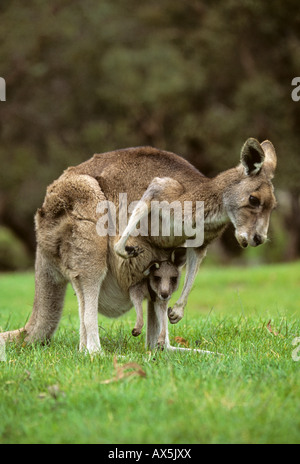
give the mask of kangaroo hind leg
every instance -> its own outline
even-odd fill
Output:
[[[169,352],[176,352],[185,353],[187,352],[205,354],[213,354],[220,355],[220,353],[197,349],[190,348],[176,347],[172,346],[170,343],[168,331],[168,317],[166,309],[162,311],[160,307],[151,302],[148,302],[147,319],[147,348],[152,349],[158,348],[163,349]]]
[[[50,340],[57,328],[62,314],[67,281],[53,266],[53,265],[38,247],[36,255],[35,276],[35,295],[32,314],[24,329],[25,335],[25,341],[31,342],[38,341],[45,341]]]
[[[98,301],[101,284],[103,278],[95,276],[87,278],[79,276],[71,280],[71,282],[77,296],[78,302],[80,321],[80,351],[88,351],[90,354],[95,353],[103,353],[101,348],[98,327]]]

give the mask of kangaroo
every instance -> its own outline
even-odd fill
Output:
[[[137,225],[150,215],[152,201],[178,201],[183,205],[185,201],[204,201],[204,241],[201,246],[187,248],[186,274],[182,292],[177,302],[168,312],[169,322],[176,323],[182,319],[189,294],[200,265],[211,242],[220,236],[230,222],[234,225],[236,239],[242,247],[260,245],[266,241],[270,216],[276,202],[271,181],[276,167],[276,153],[271,141],[260,142],[250,137],[242,146],[239,165],[210,179],[203,175],[187,161],[175,154],[149,147],[130,148],[98,155],[75,167],[68,168],[59,179],[48,187],[44,203],[35,216],[37,243],[35,271],[35,295],[32,314],[24,328],[1,335],[5,339],[19,338],[22,334],[27,341],[50,339],[57,327],[61,316],[67,281],[71,282],[77,295],[80,315],[80,348],[92,352],[101,352],[97,320],[98,311],[109,317],[118,317],[132,307],[128,289],[143,279],[143,270],[153,261],[166,260],[167,251],[184,245],[188,237],[183,234],[132,236]],[[114,236],[98,234],[96,229],[97,221],[97,205],[104,201],[111,201],[119,209],[119,192],[126,192],[129,202],[138,201],[123,232],[117,230]],[[148,301],[147,316],[147,343],[150,347],[156,344],[161,330],[158,317],[152,301]],[[167,332],[164,346],[170,346]],[[195,207],[191,221],[195,222]]]
[[[140,335],[144,324],[143,319],[143,309],[142,304],[144,297],[152,301],[157,308],[156,309],[160,322],[161,330],[158,337],[157,343],[159,347],[163,348],[165,342],[167,326],[167,319],[165,316],[167,313],[168,303],[173,293],[177,290],[180,279],[180,272],[179,268],[185,264],[186,248],[177,248],[171,253],[171,260],[151,263],[144,272],[145,279],[130,288],[129,292],[131,300],[135,307],[137,316],[135,327],[132,331],[132,335],[136,336]]]

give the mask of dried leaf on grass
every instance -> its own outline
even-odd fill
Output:
[[[45,399],[50,397],[56,400],[61,397],[66,397],[65,392],[63,392],[58,384],[54,384],[47,387],[47,392],[41,392],[38,396],[39,399]]]
[[[282,339],[283,337],[284,336],[272,328],[271,324],[271,320],[268,321],[270,322],[268,322],[266,327],[269,332],[275,336],[280,336]]]
[[[61,396],[65,397],[65,393],[61,390],[59,385],[57,384],[46,387],[47,388],[49,393],[52,398],[56,399]]]
[[[188,347],[189,344],[187,340],[182,337],[177,336],[176,335],[175,340],[177,343],[186,347]]]
[[[115,356],[113,362],[116,373],[114,377],[110,379],[105,380],[100,383],[104,384],[108,384],[110,383],[119,381],[125,378],[136,376],[146,377],[146,373],[145,372],[141,367],[140,365],[134,362],[130,362],[122,365],[118,365],[117,363],[117,359]]]

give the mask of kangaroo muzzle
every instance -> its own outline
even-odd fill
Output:
[[[255,233],[249,237],[248,233],[247,232],[243,232],[241,233],[237,232],[236,231],[235,236],[239,244],[242,248],[247,248],[249,244],[251,247],[256,247],[266,242],[267,236],[262,234],[256,233]]]

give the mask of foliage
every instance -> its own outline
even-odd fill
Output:
[[[1,1],[0,70],[7,83],[7,102],[0,104],[1,161],[0,186],[0,217],[27,245],[30,250],[34,250],[33,214],[42,201],[47,184],[59,175],[65,167],[79,163],[95,153],[127,146],[150,144],[182,154],[206,174],[212,175],[237,163],[241,145],[247,137],[253,136],[261,140],[270,138],[278,151],[279,163],[276,185],[296,196],[296,210],[282,212],[289,215],[287,233],[294,228],[298,238],[300,226],[290,218],[300,216],[299,195],[299,142],[300,106],[291,99],[291,79],[299,74],[300,16],[297,0],[265,2],[257,0],[237,1],[166,0],[141,2],[136,0],[95,1],[63,0],[47,2],[41,0]],[[292,251],[294,257],[300,250],[300,238]]]
[[[25,270],[33,266],[33,262],[22,242],[8,229],[4,227],[0,227],[0,267],[1,271]]]

